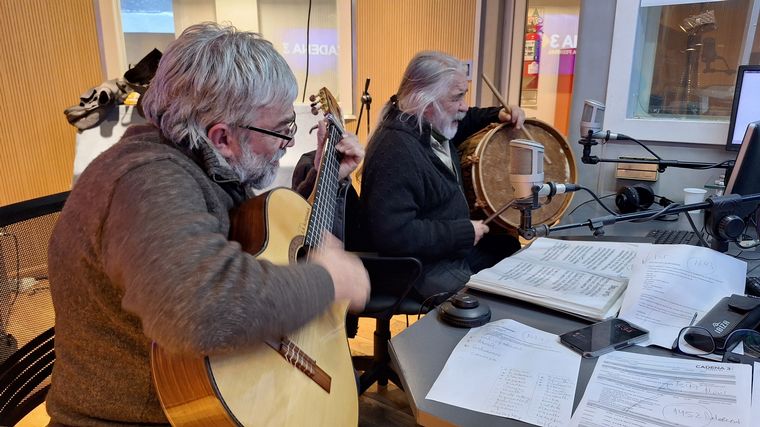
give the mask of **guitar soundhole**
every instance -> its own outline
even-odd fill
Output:
[[[306,256],[308,255],[308,251],[304,244],[304,235],[299,235],[294,238],[290,243],[289,248],[289,259],[292,263],[296,263],[306,261]]]
[[[296,254],[296,262],[299,263],[305,262],[307,261],[308,253],[309,252],[307,248],[303,246],[302,246],[297,249]]]

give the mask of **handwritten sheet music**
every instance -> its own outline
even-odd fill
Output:
[[[752,367],[748,365],[712,362],[701,360],[663,357],[625,352],[615,352],[600,357],[582,399],[573,415],[570,426],[598,427],[617,426],[637,427],[650,426],[751,426],[750,409],[750,402]]]
[[[707,248],[684,245],[654,245],[645,256],[641,263],[635,265],[623,301],[619,317],[649,330],[649,340],[639,345],[655,345],[670,349],[682,328],[688,326],[696,312],[698,320],[723,297],[744,293],[746,270],[746,262]]]
[[[570,419],[581,358],[578,354],[560,344],[556,335],[532,328],[510,319],[503,319],[471,330],[457,345],[426,398],[448,404],[493,415],[512,418],[540,426],[566,426]]]

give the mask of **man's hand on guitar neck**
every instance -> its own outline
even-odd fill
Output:
[[[326,269],[332,278],[335,292],[335,300],[349,300],[349,312],[358,313],[363,310],[370,296],[370,284],[368,274],[359,258],[343,250],[342,243],[330,233],[324,232],[321,246],[310,254],[311,262],[320,265]]]
[[[356,169],[363,159],[365,154],[363,148],[359,142],[356,135],[349,133],[344,133],[341,140],[335,146],[336,150],[342,154],[339,170],[339,179],[343,179]],[[319,120],[317,135],[317,147],[315,159],[315,168],[319,169],[326,139],[327,133],[327,119]]]

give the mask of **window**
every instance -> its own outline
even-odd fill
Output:
[[[175,38],[174,32],[175,28],[172,0],[121,0],[120,5],[122,29],[124,34],[124,45],[126,53],[126,60],[129,68],[138,62],[154,48],[163,51],[168,44]]]
[[[756,2],[748,0],[705,1],[699,2],[678,0],[672,1],[643,0],[639,6],[636,2],[618,2],[617,7],[606,104],[605,128],[644,140],[664,140],[663,135],[676,135],[675,142],[722,144],[726,141],[727,123],[730,116],[736,72],[739,65],[758,62],[760,53],[755,28],[758,15]]]
[[[293,70],[299,85],[299,103],[307,82],[306,95],[315,93],[324,85],[340,100],[344,114],[352,114],[352,71],[351,2],[347,0],[312,0],[308,45],[306,27],[309,14],[309,0],[265,0],[251,1],[229,0],[98,0],[101,24],[106,23],[103,28],[113,28],[107,23],[111,16],[120,16],[122,31],[110,29],[114,34],[106,33],[101,36],[106,41],[116,38],[111,44],[105,41],[103,55],[111,78],[121,75],[126,69],[135,64],[154,48],[164,51],[167,45],[188,26],[203,21],[230,23],[241,30],[258,32],[268,39],[285,58]],[[308,84],[306,78],[307,53],[309,58],[308,71]]]

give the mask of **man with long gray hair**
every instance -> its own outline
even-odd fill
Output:
[[[468,204],[463,191],[461,170],[456,148],[471,135],[493,122],[509,122],[518,127],[522,126],[525,116],[519,107],[511,106],[511,116],[502,108],[468,108],[465,97],[468,87],[465,65],[456,58],[441,52],[425,51],[417,54],[408,64],[397,92],[383,108],[380,121],[370,138],[362,174],[361,201],[361,225],[369,240],[367,246],[383,254],[395,256],[416,256],[423,262],[423,277],[413,290],[417,298],[436,302],[461,289],[475,271],[491,266],[520,248],[516,237],[488,235],[489,229],[483,222],[470,220]]]
[[[272,181],[284,150],[294,144],[296,81],[291,69],[270,43],[256,34],[238,31],[233,27],[208,23],[190,26],[166,51],[141,105],[150,124],[131,127],[120,141],[92,162],[79,178],[57,222],[49,247],[50,283],[56,315],[56,361],[46,407],[54,426],[167,425],[152,381],[149,355],[152,341],[168,352],[200,356],[224,354],[287,335],[322,313],[336,300],[348,300],[351,311],[361,311],[369,295],[369,280],[360,260],[346,253],[328,234],[322,251],[315,253],[308,264],[281,266],[253,257],[227,238],[230,227],[229,212]],[[339,174],[344,178],[361,160],[364,153],[355,136],[344,135],[337,148],[343,155]],[[324,125],[319,143],[324,145]]]

